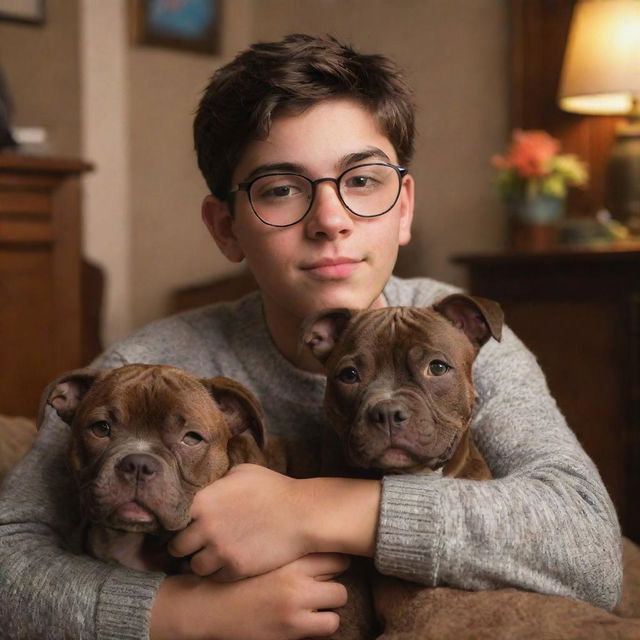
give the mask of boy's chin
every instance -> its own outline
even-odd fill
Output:
[[[368,309],[369,308],[382,308],[387,306],[384,296],[381,291],[360,291],[356,290],[352,287],[339,288],[330,291],[316,297],[309,296],[305,296],[306,300],[300,300],[299,312],[295,314],[304,319],[309,316],[324,310],[334,308]]]

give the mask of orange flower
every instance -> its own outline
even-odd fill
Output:
[[[499,169],[512,169],[523,178],[541,177],[548,174],[551,169],[551,161],[560,149],[559,141],[543,131],[535,130],[527,131],[515,130],[512,142],[505,156],[495,156],[492,160],[493,165]]]

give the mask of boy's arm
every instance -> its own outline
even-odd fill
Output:
[[[112,566],[71,552],[79,550],[78,527],[79,519],[77,501],[66,466],[68,427],[50,415],[41,427],[35,444],[4,484],[0,500],[0,616],[3,637],[34,640],[38,638],[107,638],[146,637],[150,609],[154,595],[162,579],[163,574],[138,572]]]

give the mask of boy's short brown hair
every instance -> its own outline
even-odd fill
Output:
[[[199,105],[194,123],[194,137],[199,167],[212,194],[222,200],[227,200],[232,174],[249,142],[267,137],[273,118],[299,113],[324,99],[338,97],[353,98],[369,109],[376,119],[380,128],[394,146],[400,164],[406,166],[412,157],[414,136],[414,110],[411,94],[399,68],[385,56],[360,54],[331,36],[316,36],[292,34],[277,42],[256,44],[240,54],[230,63],[216,71],[205,91]]]

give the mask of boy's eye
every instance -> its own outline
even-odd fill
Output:
[[[299,196],[309,190],[307,183],[300,177],[286,175],[288,176],[266,176],[254,182],[251,191],[251,197],[255,200],[274,200],[285,199]]]
[[[434,360],[429,363],[428,370],[428,375],[437,376],[441,376],[448,372],[451,367],[446,363],[440,360]]]
[[[350,366],[342,369],[338,374],[338,379],[342,382],[346,384],[352,384],[356,383],[360,381],[360,376],[358,370],[354,367]]]
[[[95,436],[99,438],[104,438],[109,437],[111,433],[111,429],[109,424],[105,421],[99,421],[91,424],[88,428],[91,433]]]
[[[357,175],[353,176],[349,176],[344,185],[348,188],[373,188],[378,186],[379,182],[374,177],[366,175]]]
[[[297,195],[298,191],[294,186],[288,185],[283,185],[272,188],[263,194],[261,193],[262,197],[287,197],[293,195]]]

